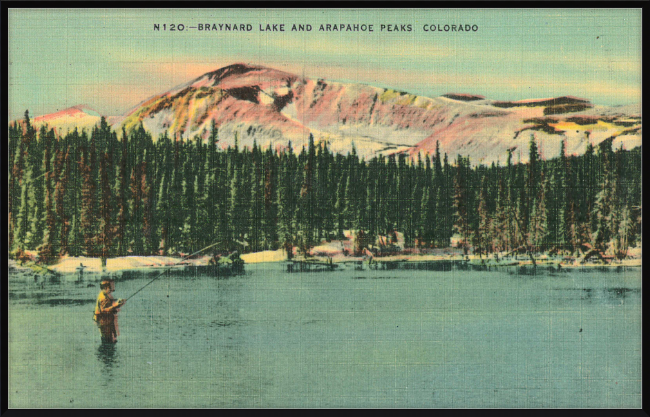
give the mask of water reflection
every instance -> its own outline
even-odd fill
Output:
[[[118,357],[117,352],[117,348],[115,343],[101,343],[98,347],[96,355],[98,359],[103,366],[101,374],[107,376],[107,382],[112,381],[113,377],[113,370],[116,366]]]
[[[617,287],[619,288],[611,288],[607,289],[607,294],[609,298],[618,299],[622,299],[626,298],[629,294],[636,293],[640,292],[639,289],[625,288]]]
[[[94,304],[94,300],[90,299],[81,299],[59,298],[52,298],[50,299],[41,299],[35,300],[35,304],[42,304],[47,305],[52,307],[57,306],[79,305],[83,305]]]
[[[367,268],[371,270],[413,270],[442,272],[459,271],[474,271],[481,272],[492,271],[505,272],[511,275],[535,276],[540,275],[551,275],[559,273],[564,274],[570,272],[555,265],[544,264],[538,265],[509,265],[505,263],[502,265],[495,265],[489,260],[485,260],[485,264],[470,263],[463,261],[444,261],[419,261],[415,262],[393,261],[376,261],[366,266],[366,264],[358,264],[355,270],[363,270]]]
[[[584,301],[590,304],[593,303],[610,305],[613,304],[618,305],[628,298],[639,299],[640,289],[636,288],[619,287],[609,288],[583,288],[579,289],[562,287],[554,288],[552,289],[562,294],[562,298],[564,301],[569,300],[577,300]]]

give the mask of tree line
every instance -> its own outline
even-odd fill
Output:
[[[291,144],[282,149],[231,146],[222,150],[214,121],[208,139],[176,140],[165,133],[155,140],[141,125],[132,131],[115,132],[104,119],[89,132],[75,129],[62,136],[45,126],[35,129],[26,111],[24,121],[9,125],[9,247],[14,251],[37,250],[42,260],[52,261],[63,255],[102,257],[191,253],[217,241],[227,248],[252,251],[298,247],[305,252],[322,241],[343,238],[343,230],[355,230],[358,248],[375,245],[379,236],[396,239],[396,232],[403,233],[406,248],[445,248],[453,244],[478,254],[518,250],[572,253],[590,247],[622,257],[641,237],[641,148],[612,150],[611,138],[595,148],[589,143],[583,156],[566,156],[564,146],[558,159],[542,160],[531,136],[529,163],[514,163],[512,150],[508,152],[506,165],[472,166],[469,159],[459,155],[453,164],[436,148],[435,154],[412,157],[401,153],[361,160],[354,148],[346,155],[332,153],[325,142],[316,145],[312,136],[299,153],[293,151]]]

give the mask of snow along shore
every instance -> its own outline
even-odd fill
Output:
[[[73,274],[78,272],[78,268],[83,264],[85,273],[115,272],[128,270],[149,269],[164,269],[175,265],[180,267],[184,265],[206,265],[211,258],[207,256],[194,259],[188,259],[179,264],[180,258],[165,256],[133,256],[108,258],[105,271],[101,267],[101,262],[100,258],[65,256],[56,264],[48,267],[51,271],[62,274]],[[494,260],[493,256],[480,258],[476,255],[463,256],[455,254],[436,255],[418,254],[396,254],[391,256],[375,257],[372,261],[381,262],[399,262],[468,261],[473,265],[481,264],[483,259],[486,266],[499,266]],[[630,250],[631,257],[622,261],[615,261],[606,265],[590,262],[583,264],[565,261],[559,262],[560,266],[564,268],[605,267],[625,266],[630,267],[640,267],[642,263],[641,251],[639,247],[634,250]],[[248,264],[286,261],[286,255],[283,249],[272,251],[266,251],[244,254],[240,256],[243,261]],[[363,257],[346,256],[339,253],[332,253],[332,256],[317,256],[306,259],[300,256],[294,256],[295,261],[301,260],[339,263],[364,261]],[[557,265],[558,262],[543,255],[535,258],[538,266]],[[517,264],[523,266],[532,264],[530,260],[522,256],[518,260],[510,259],[506,263],[511,266],[513,261]]]
[[[187,259],[180,262],[182,258],[163,256],[132,256],[109,258],[108,257],[105,270],[102,270],[100,258],[86,257],[77,257],[65,256],[57,263],[48,267],[51,271],[62,274],[78,273],[78,269],[82,264],[84,273],[115,272],[129,270],[136,270],[144,268],[153,269],[159,268],[162,269],[174,266],[193,265],[207,265],[210,259],[208,256],[192,259]],[[268,251],[244,254],[239,257],[246,263],[277,262],[285,260],[286,256],[282,250]]]

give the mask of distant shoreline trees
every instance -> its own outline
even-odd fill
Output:
[[[407,248],[449,248],[455,235],[457,246],[482,256],[494,252],[513,251],[573,253],[577,250],[596,250],[622,258],[641,236],[641,148],[612,150],[612,139],[604,141],[595,149],[590,143],[583,156],[567,156],[563,142],[560,156],[549,161],[540,158],[534,138],[530,143],[530,161],[526,164],[513,164],[510,150],[506,165],[472,166],[469,159],[459,155],[452,166],[436,147],[435,154],[412,159],[401,153],[361,161],[354,148],[346,155],[331,153],[326,143],[315,145],[313,136],[299,154],[287,149],[239,148],[238,144],[223,150],[217,147],[218,130],[214,123],[207,144],[198,138],[192,141],[174,140],[165,133],[155,141],[141,125],[129,133],[123,130],[120,136],[103,120],[89,132],[76,129],[61,137],[45,127],[35,130],[26,111],[24,121],[9,126],[9,242],[11,250],[37,250],[44,261],[51,261],[62,255],[102,257],[189,253],[219,240],[227,248],[249,252],[297,246],[304,253],[322,241],[341,238],[344,230],[353,230],[371,244],[381,237],[403,232]]]

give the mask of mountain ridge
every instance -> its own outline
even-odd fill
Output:
[[[515,148],[522,162],[526,161],[530,134],[535,136],[546,158],[558,156],[561,140],[566,140],[568,154],[582,154],[588,142],[596,145],[606,139],[613,139],[613,146],[631,148],[641,145],[641,113],[633,106],[614,108],[593,105],[588,99],[570,96],[510,101],[492,100],[479,95],[455,92],[432,98],[387,88],[304,77],[264,66],[236,63],[207,73],[167,91],[148,98],[122,116],[106,119],[117,129],[131,130],[141,124],[156,137],[166,131],[173,137],[192,138],[197,135],[207,139],[212,121],[218,126],[221,146],[233,145],[236,136],[242,146],[251,146],[254,141],[261,146],[287,147],[289,140],[297,149],[306,145],[310,134],[318,141],[326,141],[333,151],[346,153],[354,145],[361,157],[404,152],[414,155],[418,153],[433,153],[437,142],[442,150],[454,158],[457,153],[470,157],[473,163],[505,162],[506,150]],[[52,123],[58,119],[45,115],[39,121]],[[78,118],[90,123],[96,115]]]

